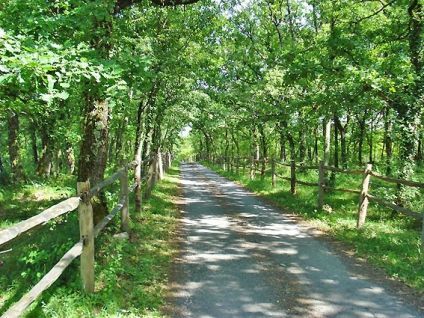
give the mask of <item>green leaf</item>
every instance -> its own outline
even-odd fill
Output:
[[[56,97],[60,98],[60,99],[64,100],[68,99],[69,95],[70,94],[65,91],[63,91],[61,92],[57,94],[56,93]]]
[[[52,78],[54,77],[50,75],[47,75],[48,87],[48,91],[49,93],[53,92],[54,88],[54,84],[56,83],[56,79]]]
[[[61,87],[65,89],[69,88],[70,87],[70,83],[61,83],[59,84],[60,86]]]

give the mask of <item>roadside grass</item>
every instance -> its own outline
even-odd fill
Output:
[[[324,208],[321,212],[317,210],[317,187],[298,185],[296,195],[290,194],[290,182],[277,178],[277,186],[272,189],[270,173],[266,175],[263,180],[258,173],[254,180],[249,179],[247,167],[244,175],[241,168],[239,173],[224,171],[221,166],[204,163],[210,168],[224,176],[243,185],[250,190],[269,200],[286,211],[300,215],[313,226],[322,230],[339,240],[349,244],[358,256],[366,258],[372,263],[384,269],[388,275],[399,280],[421,292],[424,292],[424,251],[420,240],[421,223],[411,218],[394,213],[390,210],[373,203],[369,205],[368,214],[364,228],[360,230],[356,230],[357,213],[359,197],[355,194],[334,191],[325,193]],[[393,197],[396,190],[394,186],[379,181],[373,178],[371,188],[371,194],[389,199]],[[360,189],[362,176],[354,176],[342,174],[336,174],[335,187],[355,189]],[[309,182],[317,182],[318,176],[316,171],[307,170],[297,172],[297,179]],[[416,200],[410,205],[420,212],[424,204],[422,196],[417,196]],[[289,177],[289,168],[279,167],[278,174]]]
[[[0,187],[0,229],[33,216],[37,214],[50,206],[55,204],[66,198],[75,195],[75,176],[61,176],[45,182],[37,181],[34,180],[29,183],[11,186],[4,186]]]
[[[119,232],[119,217],[115,218],[96,240],[96,292],[91,295],[84,294],[81,289],[79,270],[79,259],[75,260],[65,271],[61,278],[32,305],[25,317],[162,317],[161,308],[164,304],[169,267],[176,248],[171,239],[176,231],[178,212],[175,200],[178,195],[179,167],[172,167],[164,179],[156,185],[150,198],[144,201],[143,212],[139,215],[131,214],[131,236],[129,241],[112,237]],[[13,248],[12,252],[0,255],[0,259],[3,263],[0,267],[0,315],[4,312],[38,281],[79,238],[77,213],[71,213],[67,217],[58,219],[25,235],[2,249]],[[6,213],[23,211],[20,215],[16,215],[13,222],[26,218],[53,204],[64,195],[63,189],[74,182],[64,180],[61,185],[56,183],[54,194],[50,196],[51,184],[37,185],[37,190],[41,193],[46,189],[44,201],[40,201],[31,196],[26,200],[19,202],[19,198],[28,186],[3,190],[4,195],[0,200],[0,205]],[[117,198],[113,193],[119,193],[119,185],[115,185],[108,193],[111,208]],[[130,197],[130,214],[134,209],[134,200]],[[7,226],[11,222],[1,222],[0,226]],[[74,195],[73,190],[65,194]]]

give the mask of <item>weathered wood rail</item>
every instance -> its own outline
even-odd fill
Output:
[[[134,184],[129,187],[129,169],[135,169],[140,163],[135,161],[127,164],[109,177],[103,181],[90,188],[89,181],[77,183],[78,196],[67,199],[28,219],[0,231],[0,247],[10,242],[26,232],[44,224],[57,217],[78,209],[79,215],[80,240],[74,244],[39,282],[17,302],[4,313],[0,318],[13,318],[22,316],[27,308],[47,289],[57,280],[74,259],[80,257],[81,262],[80,271],[84,291],[90,293],[94,292],[95,280],[94,267],[95,263],[94,258],[95,251],[94,246],[94,240],[114,217],[121,211],[121,230],[128,233],[130,229],[129,224],[129,196],[137,187],[141,189],[141,183],[146,181],[146,190],[150,192],[149,187],[153,187],[155,182],[163,177],[163,171],[167,170],[171,164],[169,153],[166,160],[159,160],[160,152],[158,155],[148,160],[150,168],[148,169],[149,173],[144,178],[136,180]],[[120,184],[120,191],[118,203],[103,220],[94,226],[93,221],[93,211],[91,203],[91,198],[96,195],[106,187],[119,180]]]
[[[297,184],[314,187],[318,187],[317,204],[318,209],[323,209],[325,198],[325,193],[329,191],[334,191],[358,194],[359,196],[357,228],[362,228],[365,223],[368,209],[369,202],[374,202],[397,212],[421,221],[422,225],[421,239],[424,246],[424,211],[417,212],[388,201],[370,194],[370,188],[371,178],[375,178],[387,182],[422,189],[424,189],[424,183],[420,182],[395,178],[381,175],[372,170],[372,164],[367,164],[364,170],[354,169],[343,169],[325,165],[323,161],[316,165],[297,164],[294,160],[289,163],[270,159],[236,158],[236,160],[227,160],[224,158],[219,158],[216,163],[221,164],[225,162],[224,166],[231,172],[235,166],[237,173],[242,166],[244,174],[247,165],[250,169],[249,174],[251,179],[255,178],[256,172],[260,171],[263,178],[266,168],[266,164],[270,163],[271,178],[272,186],[275,187],[278,179],[284,180],[290,182],[290,191],[294,196],[296,193]],[[356,189],[336,188],[329,186],[326,177],[326,171],[354,175],[362,175],[361,189]],[[318,178],[317,182],[308,182],[297,179],[297,169],[306,170],[318,170]],[[277,166],[286,167],[290,169],[290,177],[285,177],[277,172]],[[262,169],[257,168],[262,163]]]

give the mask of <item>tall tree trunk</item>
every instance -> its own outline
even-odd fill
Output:
[[[155,174],[154,178],[156,183],[159,180],[162,168],[161,166],[162,162],[161,158],[162,136],[162,132],[161,125],[163,116],[162,111],[161,109],[157,109],[156,115],[154,119],[154,125],[152,137],[151,155],[155,158],[156,167],[155,168]]]
[[[236,153],[235,155],[237,159],[237,163],[240,157],[240,147],[239,142],[235,135],[233,130],[231,130],[231,137],[233,142],[236,149]]]
[[[309,144],[307,148],[308,161],[311,162],[313,161],[313,147]]]
[[[229,153],[230,141],[228,135],[228,128],[225,128],[225,140],[224,157],[224,161],[225,167],[228,171],[229,167],[228,165],[229,161]]]
[[[234,133],[234,129],[232,127],[231,131],[231,135],[232,141],[234,145],[235,149],[235,154],[233,154],[233,158],[235,165],[237,175],[239,173],[240,155],[240,147],[239,142],[237,138]]]
[[[333,128],[334,134],[333,143],[334,141],[333,165],[337,168],[339,168],[339,140],[338,127],[336,123],[338,119],[336,115],[334,115],[333,118],[334,123]],[[336,178],[336,174],[333,170],[330,175],[330,185],[335,188]]]
[[[30,134],[31,140],[31,150],[32,148],[33,161],[36,166],[38,165],[38,161],[39,161],[37,145],[36,127],[34,123],[32,123],[31,128]]]
[[[202,132],[205,138],[205,144],[206,154],[206,158],[207,160],[211,160],[211,139],[207,132],[206,131],[202,129]]]
[[[328,166],[330,165],[331,151],[331,125],[332,127],[331,119],[324,118],[323,123],[323,128],[324,150],[323,157],[324,165]],[[325,184],[328,185],[330,181],[328,177],[328,171],[326,170],[324,174]],[[334,182],[334,179],[330,180]]]
[[[142,156],[145,133],[145,120],[143,120],[143,114],[148,111],[149,111],[148,106],[148,102],[144,103],[145,102],[140,102],[138,107],[136,128],[135,143],[134,147],[135,151],[134,157],[137,164],[135,168],[134,180],[136,185],[135,194],[135,209],[138,214],[142,211],[142,191],[141,187],[142,175],[142,167],[143,165],[142,160]]]
[[[53,153],[53,158],[51,168],[51,174],[55,176],[58,176],[62,170],[63,166],[63,156],[62,149],[60,148],[54,150]]]
[[[254,125],[252,131],[252,136],[253,154],[254,160],[258,161],[260,158],[260,146],[258,140],[258,130],[256,125]]]
[[[255,160],[259,161],[260,159],[260,146],[259,142],[256,142],[255,145]]]
[[[419,137],[418,144],[418,148],[416,157],[416,161],[418,162],[422,162],[424,158],[423,149],[423,138],[424,140],[423,132],[421,132]]]
[[[418,129],[419,113],[422,106],[422,100],[424,82],[424,78],[422,73],[423,63],[422,57],[423,43],[422,31],[423,33],[422,4],[420,0],[409,0],[408,12],[409,18],[409,50],[410,60],[415,73],[415,79],[408,89],[408,93],[410,94],[412,101],[407,103],[403,101],[397,103],[397,111],[400,124],[400,146],[399,157],[402,164],[400,168],[399,177],[403,179],[410,179],[414,173],[415,167],[415,158],[417,153],[418,139]],[[399,185],[398,197],[397,200],[400,205],[407,201],[414,193],[405,186]]]
[[[315,159],[316,162],[318,162],[318,144],[319,140],[318,131],[319,129],[317,125],[314,130],[314,146],[313,155]]]
[[[108,149],[108,158],[113,158],[115,153],[116,145],[116,136],[115,134],[111,134],[109,138]]]
[[[365,115],[363,118],[359,119],[359,131],[358,150],[358,162],[361,166],[363,163],[363,146],[365,135],[365,127],[366,129],[365,120]]]
[[[341,157],[340,155],[341,163],[342,166],[345,170],[347,167],[347,150],[346,133],[347,127],[349,120],[349,116],[345,125],[345,126],[342,125],[339,117],[337,115],[335,118],[335,124],[337,127],[340,139],[340,143]]]
[[[305,142],[306,135],[305,131],[302,129],[303,130],[299,131],[299,141],[300,139],[299,146],[299,162],[303,162],[305,161],[306,153],[306,144],[305,146],[306,140]]]
[[[74,151],[72,145],[68,143],[66,147],[66,162],[68,169],[68,171],[72,174],[74,174],[75,170],[75,158]]]
[[[296,159],[296,149],[294,140],[293,136],[290,132],[286,132],[286,137],[288,141],[290,150],[290,159],[291,161],[295,161]]]
[[[386,175],[390,176],[392,173],[392,160],[393,152],[392,131],[392,121],[390,115],[390,109],[388,108],[387,107],[384,113],[384,143],[385,155],[386,171]]]
[[[251,147],[251,157],[253,161],[251,163],[251,167],[250,178],[253,179],[255,178],[257,166],[259,158],[260,153],[259,150],[259,146],[257,132],[257,128],[255,124],[252,126],[251,135],[251,140],[252,138]]]
[[[283,129],[282,125],[278,125],[279,134],[280,138],[279,137],[280,151],[280,158],[282,161],[286,161],[286,144],[285,131],[283,131]]]
[[[8,182],[7,177],[6,171],[4,165],[4,161],[2,155],[3,153],[1,148],[0,151],[0,184],[4,184]],[[1,139],[1,135],[0,137]]]
[[[103,85],[100,84],[93,80],[88,80],[84,83],[85,88],[84,93],[84,110],[83,137],[80,146],[78,165],[77,181],[82,182],[89,180],[91,187],[104,180],[104,175],[108,159],[109,131],[109,124],[110,110],[108,102],[104,97]],[[92,15],[93,29],[91,30],[90,45],[102,59],[109,60],[113,44],[113,40],[108,41],[104,39],[112,39],[113,27],[114,25],[112,16],[110,16],[112,7],[106,6],[98,6],[99,14]],[[92,198],[93,214],[94,224],[98,223],[108,214],[107,201],[104,191],[100,191],[98,195]]]
[[[51,141],[50,132],[47,126],[48,125],[43,125],[40,132],[41,136],[41,140],[42,150],[40,159],[37,166],[37,174],[40,176],[45,177],[49,177],[51,173],[52,165],[52,161],[53,151],[52,146],[53,146]]]
[[[198,153],[200,154],[200,158],[196,159],[199,160],[204,160],[206,157],[206,152],[205,148],[203,144],[203,139],[201,138],[199,138],[199,151]]]
[[[268,155],[267,142],[263,124],[260,124],[259,127],[260,145],[262,156],[261,174],[261,178],[265,178],[266,162]]]
[[[330,163],[331,140],[331,120],[329,119],[324,119],[323,126],[324,147],[324,152],[323,156],[324,164],[328,166]]]
[[[374,161],[374,149],[373,145],[374,129],[374,123],[372,120],[371,123],[370,131],[368,139],[369,143],[369,163],[373,163]]]
[[[8,114],[8,144],[9,156],[11,167],[11,177],[12,181],[17,182],[21,181],[25,178],[24,174],[20,156],[19,133],[19,118],[17,113],[11,110]]]
[[[5,172],[2,156],[1,151],[0,154],[0,182],[1,184],[3,177],[4,179],[5,173]]]
[[[92,187],[103,180],[107,162],[108,147],[109,109],[108,103],[104,100],[94,100],[87,96],[86,98],[85,123],[83,139],[81,145],[78,167],[78,182],[90,180]],[[98,197],[93,198],[92,202],[93,206],[94,221],[95,225],[107,215],[107,204],[104,192],[100,192]]]
[[[121,162],[124,157],[125,142],[124,137],[126,128],[128,125],[128,117],[124,117],[120,122],[120,123],[118,127],[118,131],[116,133],[115,155],[115,159],[118,164]]]
[[[334,115],[334,166],[337,168],[339,168],[339,129],[339,125],[336,124],[339,122],[339,119],[337,115]]]
[[[418,147],[416,161],[422,161],[423,157],[422,150],[422,139],[419,139],[418,143]]]

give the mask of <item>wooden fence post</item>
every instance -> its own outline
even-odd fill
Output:
[[[120,200],[124,199],[124,203],[123,207],[121,211],[121,231],[129,233],[129,197],[128,176],[128,169],[126,165],[125,166],[124,171],[120,179]]]
[[[293,159],[291,162],[291,181],[291,190],[290,190],[293,195],[296,194],[296,169],[295,162]]]
[[[372,169],[372,164],[367,164],[366,168],[364,172],[364,176],[362,184],[362,190],[360,196],[359,202],[358,215],[357,228],[359,229],[364,225],[367,213],[367,211],[369,200],[367,195],[368,195],[369,186],[371,175],[370,173]]]
[[[275,160],[273,157],[271,160],[271,166],[272,182],[272,187],[275,188],[276,184],[276,177],[275,164]]]
[[[320,210],[322,209],[324,204],[325,182],[325,174],[324,161],[321,160],[319,163],[319,171],[318,190],[318,209]]]
[[[82,253],[80,257],[81,261],[81,269],[80,267],[83,288],[86,293],[94,293],[94,242],[93,219],[93,209],[89,198],[87,194],[90,189],[90,182],[77,182],[77,192],[80,197],[81,195],[81,201],[78,208],[79,214],[79,219],[80,237],[83,241],[83,246]]]

